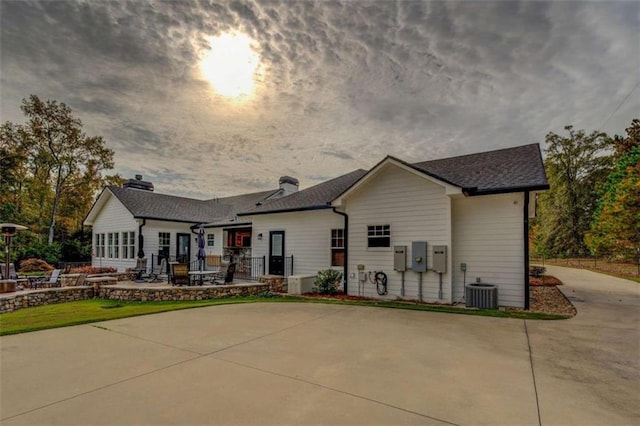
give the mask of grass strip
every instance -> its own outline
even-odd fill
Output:
[[[96,299],[47,305],[17,310],[13,312],[0,314],[0,335],[8,335],[90,323],[191,308],[242,303],[277,302],[289,303],[293,302],[318,303],[401,309],[507,318],[542,320],[569,318],[565,316],[521,311],[475,310],[448,306],[420,304],[407,302],[364,300],[343,300],[288,296],[280,297],[261,297],[252,296],[245,297],[196,301],[136,302],[126,302],[102,299]]]

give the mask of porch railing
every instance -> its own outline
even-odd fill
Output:
[[[257,281],[261,275],[265,275],[266,271],[266,256],[256,257],[248,257],[241,256],[232,258],[236,265],[235,278],[243,280]],[[206,270],[219,269],[223,264],[227,264],[232,261],[231,256],[208,256],[204,261],[194,260],[189,263],[189,270],[197,270],[201,269]],[[176,261],[176,256],[165,256],[157,254],[152,254],[151,257],[150,273],[169,274],[169,263]],[[285,277],[293,275],[294,267],[294,255],[284,258],[284,273]],[[161,262],[163,258],[167,258],[167,271],[159,271]]]

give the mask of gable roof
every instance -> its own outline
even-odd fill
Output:
[[[208,200],[201,200],[156,193],[151,191],[113,186],[108,186],[102,192],[91,209],[85,220],[85,224],[91,224],[104,204],[107,197],[111,195],[115,196],[135,218],[142,218],[176,222],[195,223],[206,223],[234,217],[237,211],[244,210],[254,206],[258,202],[266,199],[280,190],[272,190]]]
[[[471,195],[477,195],[508,192],[520,192],[526,190],[540,190],[549,188],[539,145],[537,143],[517,147],[423,162],[412,164],[415,168],[464,189]]]
[[[348,195],[379,172],[386,164],[393,164],[411,172],[421,174],[429,180],[438,182],[445,187],[447,194],[463,193],[467,196],[484,195],[502,193],[543,190],[549,188],[540,151],[539,144],[531,144],[523,146],[417,163],[411,164],[390,156],[386,157],[361,178],[336,197],[334,204],[340,204],[343,198]]]
[[[331,208],[330,204],[332,200],[359,179],[367,173],[367,170],[359,169],[349,173],[300,191],[294,193],[284,197],[268,200],[249,210],[238,213],[238,216],[254,215],[281,212],[286,212],[323,209]]]

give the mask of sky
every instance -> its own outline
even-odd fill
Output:
[[[86,135],[103,137],[115,154],[115,172],[128,179],[139,173],[154,184],[156,192],[206,199],[276,188],[281,175],[296,177],[302,189],[359,168],[370,168],[389,154],[410,163],[535,143],[543,145],[547,133],[565,134],[565,126],[620,135],[640,113],[640,2],[523,2],[261,1],[21,1],[0,0],[0,121],[25,122],[19,104],[31,94],[65,103],[82,122]]]

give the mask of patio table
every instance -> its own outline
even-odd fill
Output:
[[[203,285],[203,281],[204,277],[208,276],[212,276],[218,273],[218,271],[210,270],[206,270],[202,271],[189,271],[188,273],[190,280],[190,286],[193,279],[194,280],[199,279],[199,285]]]

